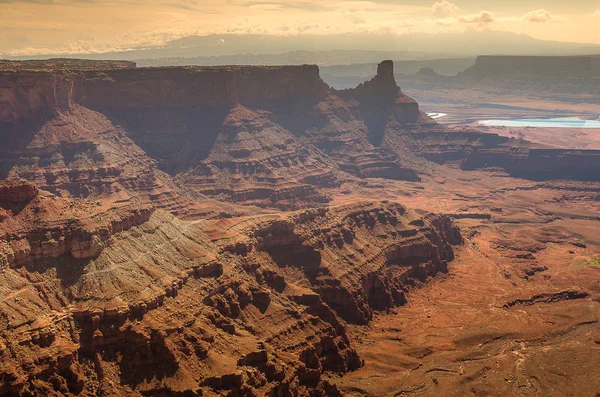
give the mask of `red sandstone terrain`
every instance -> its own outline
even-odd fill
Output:
[[[261,395],[356,396],[447,395],[598,396],[600,361],[600,240],[597,234],[600,217],[600,151],[569,147],[557,148],[468,126],[448,128],[428,118],[396,84],[391,61],[380,63],[376,77],[352,89],[338,91],[324,84],[316,66],[134,68],[112,63],[66,67],[9,65],[0,74],[0,394],[10,396],[134,396]]]

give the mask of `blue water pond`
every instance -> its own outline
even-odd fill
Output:
[[[584,120],[576,118],[561,118],[559,119],[531,119],[509,120],[485,120],[479,121],[479,123],[486,126],[501,127],[523,127],[546,128],[573,128],[600,129],[600,120]]]

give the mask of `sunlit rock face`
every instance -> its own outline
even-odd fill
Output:
[[[195,192],[231,201],[258,205],[262,207],[297,208],[328,202],[318,188],[339,185],[340,172],[348,172],[357,177],[381,177],[417,181],[417,173],[404,165],[397,155],[381,148],[381,139],[388,125],[414,126],[419,118],[418,104],[400,92],[393,79],[393,63],[383,62],[377,77],[354,90],[339,92],[328,87],[321,79],[317,66],[245,67],[197,67],[141,69],[123,68],[95,71],[21,71],[1,72],[3,105],[0,117],[5,144],[0,161],[1,175],[29,180],[55,193],[86,197],[97,193],[126,189],[147,195],[171,189],[158,170],[164,171]],[[177,197],[165,197],[165,207],[182,206]]]
[[[135,69],[125,66],[99,69],[0,72],[0,363],[0,395],[48,395],[197,396],[201,395],[334,396],[342,394],[333,377],[357,373],[365,363],[354,330],[364,330],[418,295],[428,298],[438,294],[413,290],[443,280],[446,286],[471,273],[447,274],[462,257],[476,261],[479,279],[447,295],[472,294],[476,321],[490,306],[482,307],[471,286],[488,286],[489,280],[505,282],[495,298],[520,285],[506,284],[510,273],[498,274],[497,253],[476,256],[496,245],[513,250],[501,240],[479,241],[506,224],[512,229],[519,217],[496,223],[492,220],[505,214],[501,204],[473,200],[493,200],[494,192],[484,192],[485,184],[508,184],[506,173],[490,182],[483,167],[534,178],[543,168],[577,175],[586,157],[593,166],[597,153],[541,150],[522,140],[512,140],[474,130],[451,131],[425,116],[395,83],[392,61],[384,61],[373,79],[351,90],[337,91],[323,83],[315,66]],[[560,299],[582,301],[592,294],[566,290],[523,299],[513,296],[505,308],[494,302],[494,312],[502,316],[513,307]],[[531,262],[542,248],[535,247],[518,258],[524,262],[518,273],[533,279],[553,266]],[[420,336],[430,337],[431,325],[446,327],[443,315],[430,319],[428,308],[418,312],[429,320],[402,324],[402,333],[421,326]],[[545,229],[538,233],[539,240],[585,249],[574,234],[564,235]],[[428,347],[401,361],[417,370],[421,359],[438,353]],[[482,339],[467,337],[459,343],[478,343]],[[532,238],[529,232],[518,235],[518,242]],[[524,209],[521,201],[505,213]],[[547,216],[551,208],[527,216]],[[594,196],[576,194],[573,202]],[[391,366],[394,378],[405,372]],[[385,332],[400,332],[396,323]],[[451,341],[440,348],[447,355]],[[465,233],[455,225],[464,220]],[[439,334],[456,337],[456,330]],[[555,202],[568,202],[568,193]],[[401,346],[396,334],[392,346]]]

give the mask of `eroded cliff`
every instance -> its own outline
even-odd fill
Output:
[[[6,213],[0,224],[7,233],[1,237],[2,324],[0,390],[3,394],[119,395],[202,395],[207,392],[258,395],[338,395],[338,388],[321,378],[324,373],[344,373],[358,368],[362,364],[347,334],[345,320],[365,325],[376,311],[404,304],[407,290],[446,269],[453,256],[452,244],[460,244],[461,236],[447,218],[431,215],[422,216],[394,203],[369,203],[309,210],[293,213],[186,223],[162,211],[116,208],[95,216],[87,203],[74,204],[56,197],[36,194],[34,198],[21,196],[19,208],[5,205]],[[12,186],[14,198],[21,186]]]
[[[3,72],[0,77],[2,94],[1,133],[7,144],[3,148],[1,169],[3,177],[22,178],[34,181],[50,191],[64,191],[80,197],[110,186],[99,186],[98,173],[111,175],[119,187],[133,185],[123,174],[138,167],[133,175],[147,175],[145,186],[155,185],[164,191],[157,168],[175,177],[195,192],[262,206],[299,207],[328,201],[318,190],[321,186],[335,186],[346,171],[359,178],[367,177],[418,180],[416,172],[404,166],[395,153],[381,148],[377,141],[389,119],[406,126],[419,121],[418,105],[400,91],[388,70],[393,65],[385,63],[379,76],[354,91],[340,93],[329,88],[321,79],[316,66],[271,67],[175,68],[40,72],[29,71]]]
[[[528,178],[537,179],[550,161],[556,163],[544,177],[594,175],[597,153],[545,151],[523,140],[510,140],[478,131],[451,132],[420,113],[417,103],[403,94],[394,81],[392,62],[383,62],[375,78],[351,90],[337,91],[325,86],[314,66],[272,67],[122,69],[0,72],[0,325],[0,395],[84,395],[184,396],[207,395],[291,395],[336,396],[341,392],[329,379],[359,369],[363,363],[350,330],[372,323],[377,313],[391,312],[411,299],[410,292],[447,272],[464,237],[448,216],[428,211],[449,212],[457,219],[492,221],[487,207],[462,213],[463,196],[440,192],[432,180],[447,171],[432,162],[452,164],[463,179],[467,170],[494,167]],[[546,270],[535,262],[523,270],[527,277]],[[561,199],[574,202],[596,193],[584,191]],[[414,210],[405,205],[404,200],[434,210]],[[504,213],[496,202],[489,210]],[[470,237],[479,232],[468,224]]]

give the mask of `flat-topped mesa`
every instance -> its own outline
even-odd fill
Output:
[[[0,174],[32,181],[46,191],[83,197],[124,189],[136,196],[154,193],[167,180],[154,172],[157,168],[185,182],[182,188],[228,200],[282,208],[298,208],[328,201],[316,188],[336,186],[340,172],[349,172],[360,178],[378,177],[416,181],[420,180],[415,172],[402,164],[397,156],[380,148],[387,132],[415,127],[420,114],[417,103],[403,94],[395,82],[392,61],[384,61],[374,79],[353,90],[339,92],[329,87],[320,79],[318,66],[240,66],[107,69],[100,70],[0,71],[0,150]],[[140,173],[145,175],[144,183],[138,182]]]
[[[37,118],[44,120],[53,115],[58,110],[68,110],[71,105],[78,104],[97,110],[142,109],[160,107],[179,107],[212,106],[232,108],[239,104],[276,110],[302,108],[308,104],[313,104],[327,95],[328,86],[320,79],[318,67],[314,65],[259,67],[247,66],[215,67],[139,68],[128,68],[86,71],[76,70],[42,71],[23,70],[17,71],[0,71],[0,122],[7,127],[13,127],[22,121]]]
[[[156,106],[166,109],[219,108],[231,109],[239,105],[292,115],[304,113],[333,92],[320,78],[318,66],[313,65],[294,66],[269,66],[187,67],[155,68],[123,68],[119,69],[34,71],[30,70],[0,71],[0,122],[8,129],[14,130],[17,125],[37,119],[42,122],[60,111],[68,110],[75,103],[112,116],[117,116],[123,123],[130,116],[137,120],[147,111],[157,118]],[[377,108],[396,108],[398,121],[403,123],[416,121],[419,115],[418,103],[402,93],[394,78],[394,66],[392,61],[383,61],[378,67],[377,75],[372,79],[347,92],[366,106]],[[162,118],[167,116],[165,112],[159,112]]]
[[[479,56],[473,66],[459,75],[467,77],[471,76],[480,79],[492,76],[530,76],[538,78],[541,77],[575,77],[596,76],[600,75],[600,56]]]
[[[328,86],[320,79],[318,67],[314,65],[259,67],[249,66],[207,67],[149,68],[115,70],[103,72],[85,72],[83,104],[94,109],[121,109],[148,108],[156,106],[221,106],[232,108],[240,104],[245,106],[277,109],[286,106],[301,106],[324,97]]]
[[[207,117],[198,117],[198,110],[209,115],[219,114],[238,105],[268,110],[275,113],[302,114],[328,95],[330,88],[320,79],[318,67],[313,65],[264,67],[243,66],[219,67],[133,68],[85,71],[75,70],[39,71],[24,70],[12,71],[0,71],[0,136],[12,140],[42,125],[60,112],[68,111],[75,105],[80,105],[102,113],[126,127],[143,119],[144,129],[161,131],[163,126],[182,125],[196,125]]]

